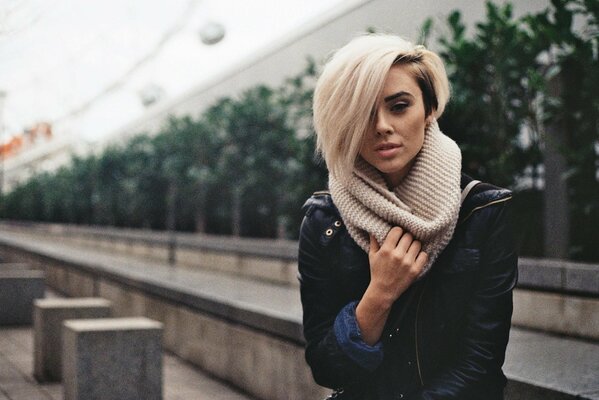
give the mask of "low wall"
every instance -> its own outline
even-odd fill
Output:
[[[297,242],[282,240],[253,239],[191,234],[170,234],[164,232],[55,224],[1,223],[0,228],[17,233],[46,235],[75,244],[126,254],[146,257],[161,261],[172,261],[174,265],[184,268],[198,268],[218,271],[283,285],[297,286]],[[599,341],[599,265],[555,260],[519,258],[519,284],[514,293],[514,308],[513,323],[516,326]]]
[[[537,259],[520,258],[519,263],[519,279],[517,288],[514,292],[514,313],[512,319],[513,325],[564,335],[594,340],[599,340],[599,265],[583,263],[576,263],[563,260]]]
[[[16,223],[0,223],[0,229],[11,232],[46,236],[51,235],[54,239],[68,242],[77,245],[167,262],[180,267],[208,269],[278,284],[298,286],[297,273],[297,242],[288,240],[253,239],[201,234],[171,233],[159,231],[123,229],[104,227],[90,227],[62,224]]]

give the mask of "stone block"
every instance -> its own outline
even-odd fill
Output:
[[[575,294],[589,295],[592,297],[599,295],[599,270],[596,265],[592,264],[576,262],[572,262],[564,260],[540,259],[520,258],[518,267],[519,271],[518,284],[519,288],[550,291],[563,291]]]
[[[41,382],[61,381],[62,375],[62,364],[61,360],[62,354],[62,325],[65,320],[74,319],[107,318],[111,316],[111,303],[107,300],[100,298],[50,298],[35,300],[33,321],[34,327],[34,377]]]
[[[512,323],[517,326],[594,340],[599,340],[599,299],[588,298],[520,289],[516,289],[514,293],[514,310],[512,318]]]
[[[162,400],[162,324],[146,318],[132,318],[66,320],[63,325],[63,383],[65,400]]]
[[[564,269],[560,264],[548,263],[542,259],[525,259],[519,261],[518,270],[518,285],[525,288],[532,287],[555,290],[562,289],[564,282]]]
[[[595,297],[599,296],[599,270],[596,265],[586,265],[578,264],[576,268],[567,268],[565,273],[566,277],[565,289],[569,291],[587,293]]]
[[[15,325],[28,325],[32,324],[33,304],[34,299],[43,298],[45,290],[45,279],[43,271],[31,270],[23,270],[14,268],[0,271],[0,326]]]

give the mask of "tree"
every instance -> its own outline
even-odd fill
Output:
[[[281,104],[287,111],[289,125],[295,130],[294,158],[290,160],[285,185],[286,196],[282,213],[282,224],[286,225],[286,230],[292,233],[291,237],[297,237],[298,228],[303,216],[301,205],[314,191],[327,189],[328,172],[323,160],[315,154],[316,138],[312,123],[312,99],[318,71],[314,60],[308,59],[305,69],[299,74],[286,80],[279,90],[279,97]]]
[[[462,149],[464,170],[477,177],[517,190],[516,209],[519,219],[528,221],[520,230],[524,244],[524,254],[542,255],[541,231],[542,227],[543,148],[555,145],[544,136],[544,126],[562,124],[562,151],[568,163],[567,179],[571,220],[576,229],[572,231],[570,257],[591,260],[599,260],[599,251],[594,243],[599,221],[599,183],[597,178],[598,152],[598,97],[596,89],[599,80],[597,19],[599,6],[596,0],[552,0],[551,7],[539,13],[526,15],[518,19],[513,18],[511,4],[498,6],[488,1],[486,20],[478,24],[473,37],[467,37],[459,12],[453,12],[448,18],[449,35],[440,37],[441,53],[447,65],[453,93],[453,98],[440,122],[442,129],[456,139]],[[551,93],[548,83],[557,78],[561,81],[562,93]],[[583,22],[584,29],[578,32],[572,25],[576,17]]]
[[[222,124],[223,144],[218,161],[219,180],[225,184],[231,200],[231,230],[233,235],[238,235],[252,233],[259,236],[271,236],[275,234],[273,230],[285,193],[285,176],[293,153],[295,137],[286,120],[286,109],[280,105],[273,90],[264,86],[258,86],[243,93],[238,100],[223,101],[211,111],[223,114],[218,124]],[[251,223],[244,223],[243,216]]]
[[[571,224],[576,228],[571,230],[569,258],[599,261],[599,250],[597,243],[599,220],[599,95],[597,91],[599,84],[599,3],[595,0],[552,0],[552,9],[537,14],[524,17],[525,22],[531,31],[536,32],[536,39],[544,48],[543,55],[549,68],[547,79],[558,78],[561,90],[555,94],[544,91],[544,122],[562,127],[561,149],[568,167],[564,177],[567,181]],[[580,29],[573,26],[576,18],[580,23]]]

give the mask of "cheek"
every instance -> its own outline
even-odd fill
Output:
[[[372,148],[373,148],[375,144],[372,135],[368,135],[364,138],[363,138],[361,146],[359,151],[359,155],[363,156],[369,153]]]
[[[426,125],[423,121],[418,120],[413,123],[410,130],[412,133],[408,139],[412,146],[418,148],[418,151],[422,147],[424,140]]]

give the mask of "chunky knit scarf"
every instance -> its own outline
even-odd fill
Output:
[[[383,242],[392,227],[399,226],[410,233],[423,244],[422,250],[428,254],[428,261],[421,276],[427,272],[441,251],[446,247],[452,236],[456,225],[460,207],[461,152],[456,143],[441,132],[436,121],[427,125],[423,146],[409,172],[399,185],[391,191],[387,187],[381,172],[359,157],[351,177],[342,182],[330,173],[329,178],[329,186],[333,200],[338,209],[350,235],[364,251],[369,252],[369,232],[373,235],[379,243]]]

